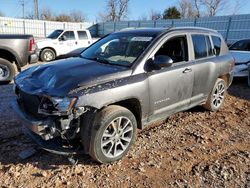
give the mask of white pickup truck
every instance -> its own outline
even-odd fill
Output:
[[[42,61],[47,62],[54,60],[56,57],[64,55],[73,52],[78,49],[83,49],[89,46],[93,41],[90,33],[89,30],[55,30],[45,39],[37,40],[37,46],[39,50],[40,58]]]

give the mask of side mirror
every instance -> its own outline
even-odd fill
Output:
[[[59,37],[59,41],[66,41],[67,40],[66,36],[62,35],[63,36]]]
[[[154,60],[154,64],[158,67],[159,67],[159,69],[172,66],[173,62],[173,61],[169,56],[163,55],[160,55],[156,56]]]

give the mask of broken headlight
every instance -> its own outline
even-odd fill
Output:
[[[62,98],[52,97],[51,100],[54,105],[54,106],[58,111],[62,112],[66,112],[71,110],[74,106],[76,104],[77,98]]]
[[[43,97],[43,98],[40,105],[39,109],[39,113],[46,114],[52,114],[63,113],[67,114],[75,105],[77,101],[77,98],[70,98],[64,97],[66,98],[50,97]]]

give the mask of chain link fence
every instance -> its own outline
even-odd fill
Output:
[[[245,38],[250,38],[250,13],[245,15],[222,16],[211,17],[207,17],[194,19],[176,19],[168,20],[146,21],[132,21],[110,22],[106,22],[97,24],[97,32],[99,36],[102,36],[112,32],[121,30],[129,27],[136,28],[159,27],[166,27],[164,28],[173,27],[183,27],[187,26],[192,27],[203,27],[212,29],[216,30],[222,34],[225,39],[228,43],[232,43],[240,39]]]

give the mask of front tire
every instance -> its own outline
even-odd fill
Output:
[[[210,111],[218,111],[223,105],[225,99],[226,89],[227,89],[226,82],[222,79],[218,78],[216,81],[213,89],[209,95],[207,100],[206,103],[202,106],[206,109]]]
[[[15,69],[14,65],[9,61],[5,59],[1,58],[0,59],[0,84],[6,84],[12,81],[14,77],[16,72]]]
[[[43,50],[42,51],[40,57],[43,62],[49,62],[55,60],[56,56],[54,51],[52,49],[46,48]]]
[[[90,143],[89,153],[92,158],[101,163],[108,163],[116,161],[120,159],[127,154],[128,151],[135,140],[136,135],[137,123],[135,118],[132,112],[125,108],[120,106],[113,105],[105,108],[96,114],[92,128],[91,138]]]

